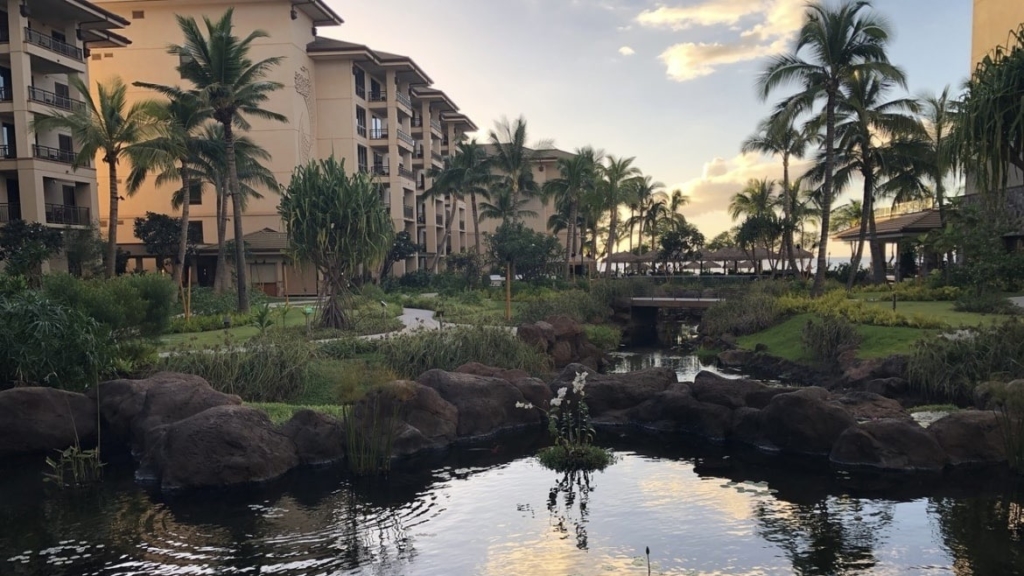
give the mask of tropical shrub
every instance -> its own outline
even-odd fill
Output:
[[[222,314],[191,315],[187,320],[184,316],[177,316],[171,319],[168,331],[172,333],[192,333],[219,330],[225,328],[225,318],[229,323],[229,327],[244,326],[252,323],[252,314],[231,312]]]
[[[521,369],[538,376],[551,369],[550,358],[520,340],[506,328],[474,326],[402,334],[377,341],[376,347],[386,366],[399,375],[406,378],[415,378],[429,369],[451,370],[470,362],[479,362],[503,369]]]
[[[779,298],[760,290],[753,290],[736,295],[713,305],[705,311],[701,320],[700,331],[704,334],[716,338],[728,334],[739,336],[755,333],[768,328],[780,322],[787,313],[786,309],[780,305]]]
[[[622,335],[622,331],[612,326],[587,324],[583,326],[584,333],[591,344],[604,351],[613,351],[618,349],[621,343]]]
[[[601,322],[611,314],[611,309],[600,301],[593,293],[576,290],[570,290],[559,293],[554,293],[548,297],[530,301],[524,303],[515,317],[521,323],[536,322],[555,315],[566,315],[579,322]]]
[[[592,445],[595,433],[590,421],[589,410],[585,400],[586,392],[586,373],[577,373],[571,386],[562,386],[551,400],[548,408],[538,407],[526,402],[516,403],[517,408],[530,410],[537,409],[546,414],[554,445],[543,449],[537,454],[542,465],[555,471],[564,472],[587,470],[600,470],[612,463],[612,456],[608,451]]]
[[[842,317],[833,315],[826,315],[817,320],[808,320],[802,331],[802,342],[804,350],[816,361],[834,367],[838,365],[841,356],[845,353],[856,350],[860,342],[860,336],[854,325]]]
[[[43,293],[49,299],[79,310],[108,328],[117,339],[136,337],[153,337],[163,333],[170,327],[174,286],[167,277],[156,275],[123,276],[107,279],[96,279],[82,280],[67,274],[51,274],[43,277]]]
[[[238,298],[234,291],[227,291],[219,293],[208,287],[192,287],[190,298],[190,315],[223,315],[230,314],[236,311]],[[267,302],[267,296],[260,290],[249,290],[250,306],[258,306]],[[179,304],[177,313],[183,312]]]
[[[994,293],[985,293],[981,294],[966,294],[957,299],[954,305],[954,309],[958,311],[987,314],[1003,314],[1010,315],[1017,314],[1020,310],[1020,308],[1001,295]]]

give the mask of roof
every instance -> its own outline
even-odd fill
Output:
[[[554,148],[548,148],[538,149],[526,148],[527,151],[533,152],[535,160],[555,160],[563,158],[567,159],[575,157],[575,154]],[[488,155],[493,155],[495,152],[495,144],[483,144],[483,148]]]
[[[356,56],[380,67],[391,67],[403,65],[407,66],[407,71],[414,73],[419,78],[411,84],[433,84],[432,80],[410,57],[373,49],[365,45],[329,38],[317,36],[314,41],[307,44],[307,54],[325,56],[335,55],[342,56]]]
[[[883,220],[876,221],[876,237],[882,240],[896,240],[911,236],[916,236],[942,227],[939,211],[934,209],[922,211],[906,214]],[[854,241],[859,238],[860,228],[858,226],[836,234],[834,238],[838,240],[849,241]]]
[[[242,237],[247,249],[254,253],[258,252],[265,253],[269,252],[274,253],[284,253],[289,247],[289,241],[286,233],[267,228],[264,229],[244,235]],[[198,250],[204,252],[217,249],[216,244],[208,244],[198,248]]]
[[[446,114],[442,114],[441,120],[447,122],[452,122],[458,124],[465,124],[468,129],[467,132],[473,132],[479,129],[465,114],[459,113],[448,113]]]
[[[413,88],[412,93],[413,97],[421,100],[436,101],[447,107],[449,112],[457,112],[459,108],[444,92],[438,89],[424,86],[418,86]]]
[[[344,20],[335,12],[322,0],[290,0],[293,8],[296,8],[304,13],[312,19],[314,26],[334,26],[343,24]]]

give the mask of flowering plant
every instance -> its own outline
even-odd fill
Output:
[[[548,411],[527,402],[517,402],[516,407],[527,409],[539,409],[547,413],[550,432],[554,440],[554,446],[546,448],[539,453],[541,461],[545,466],[558,470],[603,469],[611,460],[610,454],[605,450],[592,446],[595,432],[590,422],[589,411],[585,400],[587,373],[577,373],[571,386],[561,387],[549,403]]]

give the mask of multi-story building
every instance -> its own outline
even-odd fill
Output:
[[[259,29],[270,35],[253,43],[251,58],[284,57],[282,64],[272,69],[269,78],[285,87],[273,93],[263,107],[288,116],[287,124],[254,119],[247,135],[271,154],[269,167],[279,182],[287,185],[295,166],[333,154],[353,170],[371,171],[381,183],[396,230],[404,230],[425,247],[422,253],[394,267],[397,275],[426,266],[437,249],[443,235],[445,213],[443,201],[422,201],[422,194],[431,186],[430,169],[439,165],[461,137],[477,128],[444,93],[431,87],[432,80],[411,58],[320,36],[319,31],[342,24],[342,19],[321,0],[99,0],[99,4],[131,22],[135,43],[128,49],[90,59],[92,77],[102,80],[118,74],[127,82],[141,81],[181,86],[176,57],[167,53],[167,45],[181,41],[175,15],[218,18],[229,8],[234,8],[233,24],[240,34]],[[248,276],[269,292],[314,293],[316,288],[316,275],[289,265],[282,252],[284,229],[277,212],[279,198],[267,191],[262,199],[250,199],[244,221],[245,240],[267,249],[253,252]],[[145,251],[132,234],[133,219],[151,212],[174,214],[170,199],[174,186],[157,187],[151,183],[120,205],[119,237],[128,239],[125,246],[141,261]],[[210,191],[193,205],[190,216],[200,223],[204,243],[216,239],[216,206]],[[450,248],[456,252],[466,246],[464,206],[457,205]],[[214,256],[197,257],[198,283],[212,282]],[[131,96],[136,99],[155,97],[150,91],[134,89]]]
[[[50,226],[84,228],[93,225],[98,215],[98,198],[95,166],[88,164],[73,168],[79,146],[68,132],[63,130],[34,131],[32,121],[42,116],[67,112],[84,105],[82,98],[70,85],[68,77],[73,74],[88,80],[87,60],[110,49],[128,46],[128,40],[114,32],[127,26],[128,21],[85,0],[0,0],[0,153],[0,225],[15,219],[43,223]],[[68,269],[60,256],[47,263],[50,270]]]

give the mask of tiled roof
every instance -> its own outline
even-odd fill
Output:
[[[941,222],[938,210],[931,209],[899,216],[885,220],[876,221],[876,236],[883,240],[894,239],[926,233],[941,227]],[[838,240],[853,241],[858,239],[860,227],[858,226],[841,232],[833,237]]]

